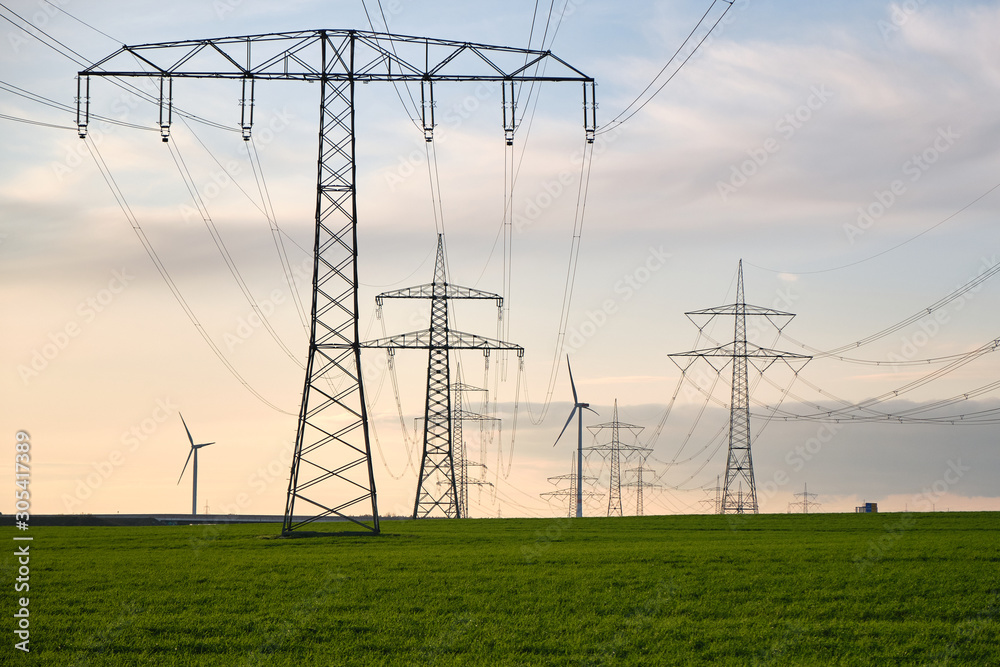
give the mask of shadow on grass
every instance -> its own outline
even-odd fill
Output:
[[[286,533],[264,535],[258,536],[262,539],[267,539],[290,540],[304,538],[333,538],[366,537],[377,538],[387,536],[386,533],[377,533],[370,531],[358,531],[346,530],[344,531],[293,531]]]

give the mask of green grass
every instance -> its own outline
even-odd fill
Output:
[[[1,664],[74,665],[633,665],[688,664],[779,665],[1000,664],[1000,515],[987,513],[939,513],[935,514],[703,516],[624,518],[383,522],[383,535],[272,540],[279,527],[255,525],[124,528],[32,527],[30,656],[14,650],[10,632]],[[14,560],[1,558],[5,582],[13,580]]]

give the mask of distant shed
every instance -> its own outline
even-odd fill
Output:
[[[878,513],[878,508],[877,503],[866,502],[861,506],[856,507],[855,510],[856,513]]]

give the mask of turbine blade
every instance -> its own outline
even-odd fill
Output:
[[[569,371],[569,377],[571,384],[572,391],[574,400],[574,403],[579,403],[577,392],[575,388],[575,384],[573,378],[572,371],[568,354],[567,357],[567,364]]]
[[[573,411],[571,412],[567,421],[559,435],[553,445],[553,448],[557,444],[559,440],[571,423],[577,411],[577,406],[574,407]]]
[[[212,442],[208,443],[204,443],[196,445],[194,445],[195,448],[199,448],[215,444],[215,442]]]
[[[183,418],[183,416],[179,414],[180,416],[191,445],[194,446],[194,444],[192,436]]]
[[[592,409],[589,405],[585,406],[582,406],[583,408],[592,412],[596,415],[600,415],[599,414],[596,410]]]
[[[178,480],[178,485],[181,480],[189,462],[191,458],[195,451],[195,447],[193,445],[189,452],[189,454],[183,468],[180,476]]]

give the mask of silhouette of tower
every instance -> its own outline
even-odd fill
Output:
[[[455,453],[452,428],[450,351],[475,348],[487,354],[492,350],[515,350],[520,358],[525,350],[517,345],[453,330],[449,326],[449,301],[457,299],[493,300],[502,309],[502,296],[477,289],[450,284],[447,279],[443,235],[438,234],[433,283],[386,292],[375,297],[380,310],[384,299],[429,299],[431,303],[430,325],[428,329],[361,343],[362,348],[383,348],[392,351],[400,349],[426,349],[429,353],[423,426],[423,448],[413,515],[414,519],[427,517],[437,513],[450,518],[463,517],[456,480]]]
[[[712,348],[669,354],[670,358],[685,372],[696,359],[706,359],[719,373],[727,364],[732,363],[732,386],[731,393],[728,454],[720,513],[758,513],[758,504],[752,463],[749,403],[748,362],[762,373],[776,361],[780,360],[789,365],[795,362],[808,362],[809,356],[763,348],[747,341],[746,316],[764,317],[780,331],[793,318],[794,314],[745,303],[742,264],[740,259],[738,271],[736,302],[733,304],[685,313],[701,331],[718,315],[734,316],[734,342]],[[676,361],[680,358],[691,359],[685,366]],[[704,321],[700,324],[694,319],[704,317]]]

